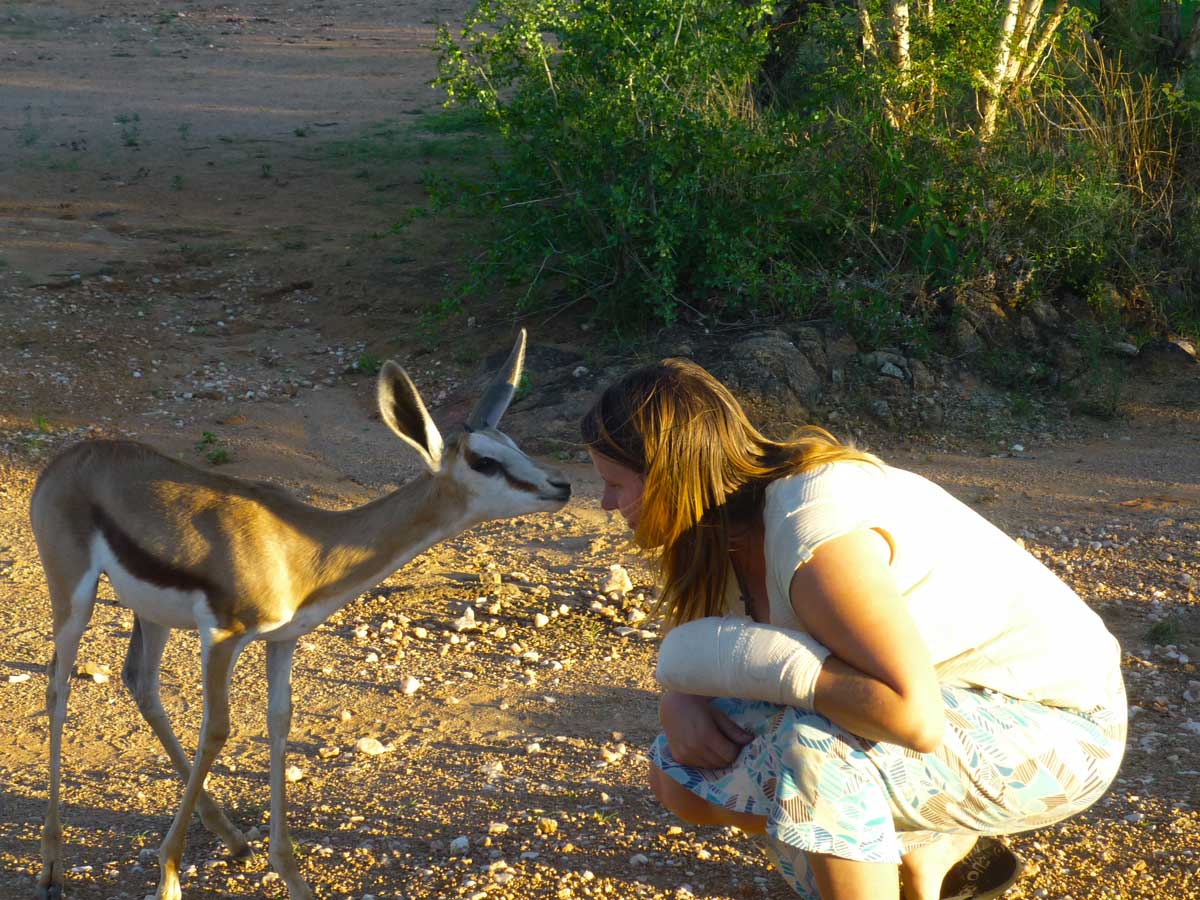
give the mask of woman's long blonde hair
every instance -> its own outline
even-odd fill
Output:
[[[728,575],[731,530],[745,528],[760,519],[766,486],[777,478],[839,460],[879,463],[874,456],[841,443],[826,430],[808,425],[787,441],[770,440],[754,427],[731,392],[703,368],[685,359],[669,359],[635,369],[607,389],[580,422],[583,440],[591,450],[644,476],[644,491],[634,541],[642,550],[659,550],[662,591],[656,609],[671,626],[723,612],[725,587]]]

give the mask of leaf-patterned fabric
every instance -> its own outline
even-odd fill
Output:
[[[685,766],[675,762],[661,734],[652,747],[652,763],[700,798],[728,809],[767,817],[766,849],[783,877],[802,897],[820,898],[805,861],[807,851],[864,861],[899,863],[901,855],[946,833],[1006,834],[1038,828],[1076,814],[1097,801],[1115,777],[1125,748],[1126,708],[1123,697],[1111,706],[1078,712],[1015,699],[992,691],[942,686],[947,728],[939,750],[927,754],[855,736],[814,712],[756,701],[723,698],[712,702],[755,737],[730,768],[709,770]]]

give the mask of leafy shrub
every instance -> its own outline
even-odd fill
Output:
[[[488,177],[432,182],[439,203],[459,203],[493,230],[463,291],[510,284],[520,305],[589,301],[620,329],[687,317],[835,314],[867,345],[922,341],[941,311],[923,298],[1021,259],[1042,293],[1092,296],[1109,283],[1135,298],[1166,277],[1183,286],[1196,276],[1194,255],[1176,245],[1181,227],[1196,237],[1200,222],[1179,199],[1197,188],[1176,178],[1182,128],[1198,119],[1195,102],[1170,95],[1152,77],[1132,75],[1089,43],[1087,11],[1074,8],[1040,77],[1006,100],[1012,109],[996,139],[982,147],[975,131],[981,72],[992,66],[998,11],[992,0],[938,3],[934,19],[914,18],[912,68],[902,72],[883,53],[866,65],[855,4],[723,3],[707,0],[478,0],[460,31],[438,30],[439,79],[452,105],[479,110],[502,140]],[[1186,287],[1169,303],[1130,302],[1122,316],[1186,317],[1196,300]],[[873,0],[864,6],[878,20],[886,16],[887,4]]]

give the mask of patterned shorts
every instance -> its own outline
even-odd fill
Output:
[[[781,874],[802,897],[820,898],[804,857],[808,851],[861,861],[898,863],[902,855],[947,833],[1003,834],[1038,828],[1076,814],[1097,801],[1116,775],[1126,744],[1126,708],[1123,695],[1110,706],[1081,713],[1050,707],[984,690],[942,687],[947,725],[942,746],[931,754],[857,737],[814,712],[756,701],[721,699],[712,702],[755,737],[730,768],[701,770],[675,762],[661,734],[652,746],[652,763],[703,800],[727,809],[767,817],[766,849]]]

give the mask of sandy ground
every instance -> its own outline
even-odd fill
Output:
[[[300,2],[148,4],[104,1],[0,4],[0,397],[0,719],[0,898],[31,895],[45,795],[44,667],[50,656],[48,600],[26,518],[35,473],[62,446],[86,435],[135,436],[197,465],[276,482],[321,507],[358,504],[415,475],[416,459],[375,417],[371,379],[353,367],[365,355],[404,361],[447,428],[460,419],[485,356],[508,346],[513,326],[500,311],[481,308],[474,328],[423,329],[420,312],[435,303],[463,258],[454,232],[423,221],[397,237],[388,228],[421,198],[421,170],[447,146],[421,143],[427,113],[437,107],[429,45],[436,22],[461,17],[462,3]],[[597,509],[598,486],[570,446],[551,448],[576,482],[576,498],[562,513],[487,525],[436,546],[305,639],[296,660],[290,818],[303,872],[321,896],[337,898],[784,897],[789,895],[741,834],[681,826],[647,799],[644,751],[656,731],[655,635],[640,618],[652,593],[653,571],[625,548],[622,526]],[[1200,576],[1200,380],[1183,372],[1165,381],[1131,380],[1117,420],[1064,420],[1009,434],[873,435],[873,446],[894,463],[934,477],[1040,555],[1102,615],[1122,641],[1133,719],[1126,764],[1108,797],[1082,817],[1011,841],[1031,862],[1014,898],[1200,898],[1200,618],[1193,580]],[[153,853],[181,794],[164,756],[118,680],[74,679],[64,767],[70,897],[142,898],[158,880]],[[267,832],[265,693],[261,647],[246,652],[233,683],[235,732],[217,764],[211,787],[240,827]],[[245,866],[232,865],[198,822],[189,835],[185,897],[285,897],[261,853]],[[163,700],[187,746],[199,722],[197,640],[181,633],[167,647]],[[119,669],[132,620],[106,585],[78,660]],[[368,127],[395,138],[402,152],[387,165],[346,152]],[[561,318],[532,331],[540,346],[581,351],[587,336]],[[506,422],[516,439],[536,444],[539,411],[516,403]],[[613,563],[627,565],[636,589],[617,601],[596,594]],[[450,623],[472,605],[482,627],[460,635]],[[371,757],[353,749],[361,737],[374,737],[391,750]],[[422,681],[413,695],[399,689],[408,676]]]

